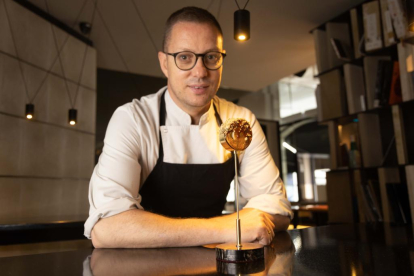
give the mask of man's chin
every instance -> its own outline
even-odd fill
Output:
[[[206,108],[207,110],[211,103],[211,99],[209,98],[207,98],[202,100],[200,99],[196,99],[191,101],[187,101],[187,105],[193,107],[191,108],[201,109]]]

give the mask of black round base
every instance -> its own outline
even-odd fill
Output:
[[[219,275],[247,275],[259,273],[265,270],[265,263],[264,259],[260,259],[252,262],[236,263],[217,261],[216,264],[217,271]]]
[[[216,260],[223,262],[236,263],[240,263],[253,262],[259,260],[264,259],[264,246],[259,244],[253,243],[243,243],[241,249],[237,249],[237,246],[232,243],[230,244],[221,244],[216,247]]]

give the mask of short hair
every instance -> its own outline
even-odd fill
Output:
[[[191,6],[189,7],[185,7],[171,14],[166,23],[164,31],[163,44],[163,51],[166,51],[167,44],[169,41],[172,29],[175,24],[181,22],[188,22],[204,24],[203,23],[216,27],[222,37],[223,35],[222,30],[219,23],[213,15],[208,11],[204,9],[196,7]]]

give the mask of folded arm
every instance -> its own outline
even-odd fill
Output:
[[[192,218],[184,219],[170,218],[151,213],[143,210],[136,209],[127,211],[114,216],[102,219],[97,222],[92,231],[92,242],[96,248],[143,248],[166,247],[177,247],[196,246],[215,243],[227,243],[236,241],[236,214],[222,216],[206,219]],[[266,245],[270,243],[274,235],[274,230],[278,231],[286,229],[290,221],[288,217],[277,215],[271,215],[256,209],[244,209],[240,211],[240,215],[242,234],[242,242],[256,242]]]

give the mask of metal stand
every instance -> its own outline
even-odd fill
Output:
[[[216,248],[216,260],[223,262],[235,263],[252,262],[264,259],[264,246],[256,243],[241,243],[241,228],[239,216],[239,194],[238,171],[238,161],[237,152],[238,151],[234,150],[235,170],[235,193],[237,218],[236,221],[236,244],[231,243],[218,245]]]
[[[237,249],[240,250],[242,246],[241,243],[241,232],[239,214],[239,192],[238,173],[238,159],[237,152],[235,149],[233,152],[234,156],[235,166],[235,189],[236,197],[235,195],[236,205],[237,218],[236,221],[236,229]]]

